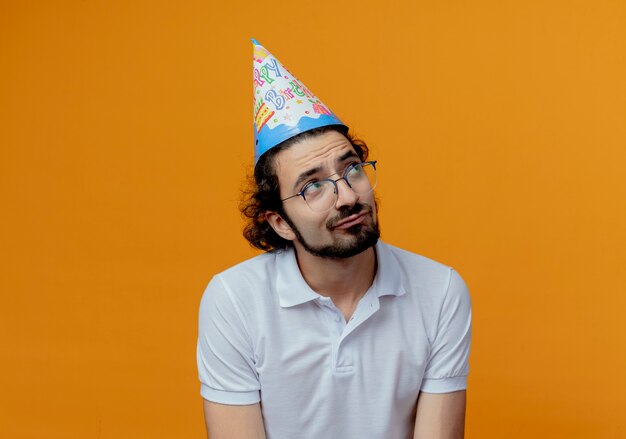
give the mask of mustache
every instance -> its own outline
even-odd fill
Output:
[[[333,228],[337,223],[346,218],[352,215],[358,214],[364,212],[371,213],[372,209],[369,205],[357,203],[353,207],[344,206],[339,209],[339,214],[332,218],[327,221],[326,226],[329,229]]]

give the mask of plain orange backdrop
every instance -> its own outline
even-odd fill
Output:
[[[202,438],[204,431],[195,360],[197,313],[201,294],[213,274],[255,254],[241,236],[242,221],[237,209],[241,185],[252,164],[252,37],[258,39],[371,146],[372,156],[380,162],[381,221],[384,240],[457,268],[470,287],[475,311],[468,398],[467,438],[626,438],[626,175],[626,1],[326,1],[309,2],[179,1],[4,1],[0,2],[0,295],[0,437],[10,438]]]

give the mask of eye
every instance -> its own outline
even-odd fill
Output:
[[[314,181],[307,184],[302,191],[305,198],[310,200],[314,198],[322,195],[326,190],[330,182],[323,180],[319,181]]]
[[[302,191],[302,192],[307,195],[310,193],[314,193],[322,189],[324,187],[323,186],[322,182],[318,181],[314,181],[307,183],[304,187]]]
[[[346,168],[345,175],[347,177],[354,177],[358,176],[363,172],[362,165],[361,163],[352,163]]]

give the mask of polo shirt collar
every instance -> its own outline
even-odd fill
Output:
[[[400,269],[400,265],[395,256],[388,245],[379,240],[376,245],[377,259],[377,272],[372,287],[374,294],[378,297],[389,295],[398,296],[406,294],[406,290],[402,281],[403,275]]]
[[[284,308],[291,307],[322,297],[310,288],[301,274],[293,247],[279,252],[276,256],[277,271],[276,286],[280,306]],[[375,248],[377,255],[377,272],[371,288],[377,297],[388,295],[400,296],[406,293],[402,281],[402,274],[395,258],[386,244],[379,240]]]
[[[280,306],[284,308],[298,305],[320,297],[320,295],[313,291],[303,278],[298,265],[294,248],[291,247],[280,252],[276,256],[276,268],[277,274],[276,285]]]

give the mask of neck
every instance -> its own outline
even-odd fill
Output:
[[[309,286],[320,295],[330,297],[338,307],[355,305],[365,293],[373,282],[376,271],[376,255],[374,246],[359,254],[349,258],[339,259],[322,258],[311,254],[296,244],[296,254],[299,267],[303,277]]]

